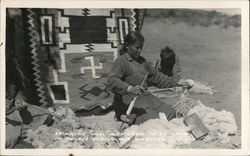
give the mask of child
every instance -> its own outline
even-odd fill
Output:
[[[179,60],[177,56],[172,49],[167,46],[161,50],[160,58],[161,58],[160,64],[159,71],[165,74],[165,75],[173,77],[178,81],[180,80],[180,76],[181,68],[179,62]]]

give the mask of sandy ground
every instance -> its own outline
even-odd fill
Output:
[[[214,87],[217,93],[213,95],[189,95],[195,99],[199,99],[207,106],[220,110],[224,109],[233,113],[235,117],[239,130],[241,127],[241,73],[241,49],[240,28],[228,28],[228,29],[216,27],[209,27],[207,28],[198,26],[192,27],[185,25],[184,23],[174,24],[166,20],[158,20],[146,18],[144,23],[142,32],[146,40],[143,54],[149,61],[155,62],[159,59],[160,51],[163,47],[167,45],[173,48],[181,60],[182,72],[182,79],[190,78],[197,81],[205,82]]]

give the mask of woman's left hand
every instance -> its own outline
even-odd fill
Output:
[[[139,95],[143,93],[145,90],[145,88],[141,86],[137,85],[138,86],[131,86],[129,90],[127,91],[130,93],[135,95]]]

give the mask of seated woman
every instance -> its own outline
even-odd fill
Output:
[[[180,68],[179,60],[177,56],[173,50],[167,46],[161,50],[160,57],[161,58],[160,62],[160,66],[159,71],[163,73],[168,76],[172,76],[174,77],[178,80],[180,80],[181,66]]]
[[[120,56],[115,60],[111,69],[109,78],[108,79],[108,83],[112,90],[114,94],[114,108],[117,120],[121,120],[121,116],[126,114],[126,112],[131,101],[137,96],[134,106],[132,110],[131,115],[135,117],[132,124],[140,124],[149,119],[157,118],[160,112],[164,112],[168,120],[170,120],[176,117],[176,113],[174,109],[169,105],[163,102],[157,97],[146,91],[147,85],[149,83],[159,88],[163,88],[179,86],[184,85],[190,85],[185,82],[179,83],[175,77],[165,75],[158,71],[147,62],[140,54],[143,48],[144,38],[140,32],[132,31],[127,34],[124,40],[124,44],[120,52]],[[145,77],[147,76],[146,83],[142,83]]]

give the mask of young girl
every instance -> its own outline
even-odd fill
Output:
[[[177,56],[172,49],[167,46],[161,50],[160,58],[161,58],[159,71],[163,73],[168,76],[172,76],[176,78],[174,79],[180,80],[181,66],[180,68],[179,60]]]

